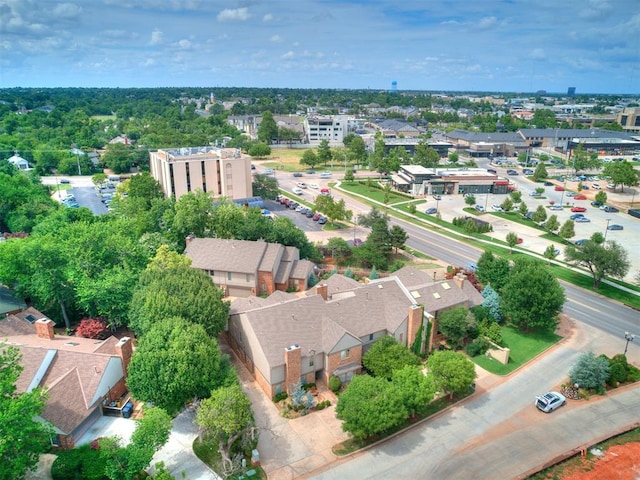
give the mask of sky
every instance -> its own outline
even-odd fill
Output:
[[[565,93],[570,85],[576,87],[576,93],[640,94],[640,0],[199,0],[0,0],[0,87],[240,87],[362,89],[387,90],[397,81],[397,90],[531,92],[542,90],[552,93]]]

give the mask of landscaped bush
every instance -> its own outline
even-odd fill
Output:
[[[104,321],[100,319],[94,318],[83,318],[80,323],[76,330],[76,335],[81,337],[93,339],[103,339],[107,333],[107,329]]]
[[[51,469],[52,476],[54,480],[108,480],[105,474],[106,461],[98,450],[91,449],[89,445],[85,445],[71,450],[66,450],[57,452],[58,457],[54,462]]]
[[[337,393],[339,392],[342,386],[342,382],[340,378],[336,376],[331,376],[329,380],[329,388],[332,392]]]
[[[486,339],[480,337],[477,338],[470,344],[466,347],[466,351],[469,356],[472,357],[485,354],[487,350],[492,346]]]
[[[273,402],[276,403],[277,403],[288,398],[288,396],[287,392],[278,392],[273,398]]]
[[[330,400],[325,400],[321,402],[320,402],[316,405],[316,409],[318,410],[322,410],[325,408],[329,407],[331,404]]]
[[[505,347],[506,345],[503,338],[502,334],[502,330],[499,324],[491,319],[486,318],[479,322],[478,327],[480,335],[486,337],[498,346]]]

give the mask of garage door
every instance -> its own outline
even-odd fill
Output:
[[[229,296],[240,297],[247,297],[250,295],[251,291],[249,288],[235,287],[228,286],[228,294]]]

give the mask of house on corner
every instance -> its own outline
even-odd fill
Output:
[[[290,290],[303,291],[308,288],[308,281],[315,265],[307,260],[301,260],[299,250],[294,247],[260,241],[250,241],[208,238],[200,238],[188,237],[185,253],[192,261],[192,267],[200,269],[209,275],[217,286],[223,289],[226,296],[243,297],[265,295],[269,295],[278,290],[285,291]]]
[[[16,385],[18,392],[30,391],[38,387],[44,387],[49,395],[41,418],[52,425],[55,432],[51,439],[51,445],[62,448],[73,448],[82,435],[109,409],[121,414],[126,404],[126,370],[132,354],[132,345],[128,336],[121,339],[110,337],[105,340],[98,340],[72,336],[55,335],[54,322],[32,307],[21,312],[11,314],[0,321],[0,344],[15,346],[20,350],[22,371]]]
[[[412,346],[417,341],[421,350],[429,352],[437,338],[437,317],[445,310],[459,306],[471,307],[482,303],[482,296],[466,279],[464,275],[442,282],[433,282],[425,272],[406,267],[389,277],[363,285],[340,275],[334,275],[302,297],[279,292],[265,299],[253,297],[232,300],[226,336],[230,345],[267,395],[271,397],[282,391],[289,392],[296,383],[327,382],[334,375],[347,382],[362,369],[362,357],[379,337],[391,335],[401,344]]]

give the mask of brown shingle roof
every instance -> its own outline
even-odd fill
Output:
[[[207,238],[193,238],[187,243],[185,254],[192,259],[192,267],[202,269],[218,270],[228,272],[255,273],[262,261],[268,245],[265,241],[250,241]]]
[[[320,281],[319,284],[326,284],[328,288],[328,296],[330,297],[337,293],[353,290],[362,286],[359,282],[340,274],[335,274],[330,276],[327,280]],[[307,290],[306,295],[308,296],[317,294],[316,286],[311,289]]]

